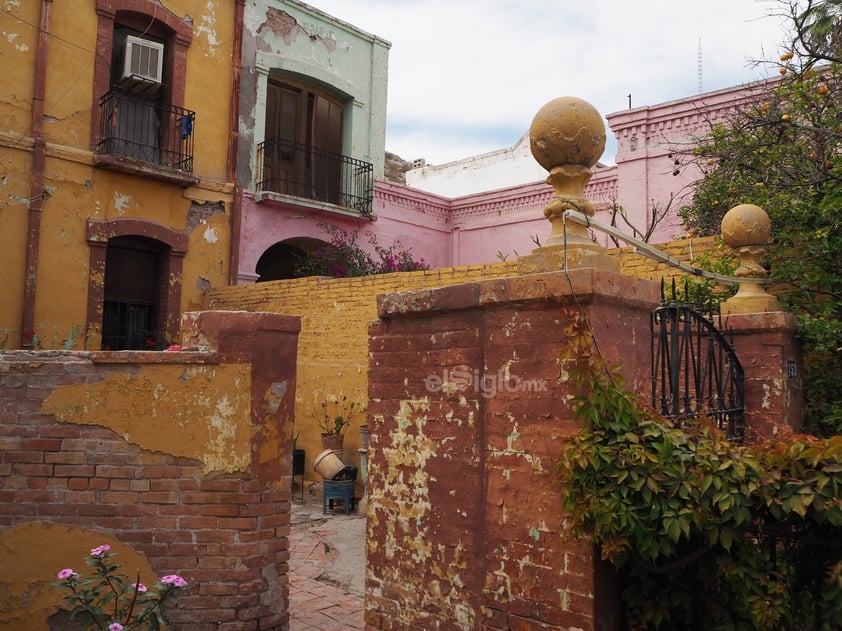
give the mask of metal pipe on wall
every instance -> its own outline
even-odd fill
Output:
[[[229,285],[238,285],[239,252],[241,229],[242,187],[237,181],[237,154],[239,142],[239,106],[242,42],[244,23],[244,8],[245,0],[237,0],[235,11],[235,37],[232,55],[233,61],[230,128],[229,132],[228,165],[228,180],[234,182],[231,222],[231,229],[229,257]]]
[[[30,348],[34,346],[38,254],[39,250],[42,203],[45,191],[44,178],[46,155],[46,142],[43,135],[43,122],[46,85],[46,70],[52,0],[42,0],[39,24],[38,41],[35,54],[34,79],[30,134],[34,141],[31,183],[27,224],[26,258],[22,317],[21,324],[21,348]]]

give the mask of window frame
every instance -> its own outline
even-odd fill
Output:
[[[180,329],[181,307],[181,284],[184,258],[188,247],[188,237],[185,233],[170,229],[150,220],[126,218],[119,218],[110,220],[99,220],[87,219],[86,240],[90,247],[85,346],[87,350],[100,350],[102,339],[103,311],[105,296],[106,253],[109,239],[124,236],[143,237],[157,242],[163,246],[159,260],[160,266],[159,277],[162,281],[158,320],[163,334],[169,340],[176,340]]]
[[[96,0],[97,24],[97,42],[94,72],[90,145],[94,151],[100,136],[98,102],[112,87],[112,61],[115,25],[142,33],[148,31],[152,39],[163,42],[165,46],[161,88],[159,94],[162,103],[177,107],[184,107],[186,80],[187,52],[193,37],[192,27],[166,8],[146,0]]]

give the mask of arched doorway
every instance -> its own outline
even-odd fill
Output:
[[[187,252],[187,235],[148,220],[124,218],[107,220],[87,220],[87,241],[90,247],[90,258],[86,336],[86,350],[129,350],[140,349],[161,350],[178,339],[181,313],[181,290],[183,259]],[[107,331],[109,338],[107,342],[103,339]]]
[[[308,237],[297,237],[278,242],[268,248],[261,256],[257,263],[255,270],[258,275],[257,282],[296,278],[307,276],[306,261],[312,252],[330,247],[325,241]]]

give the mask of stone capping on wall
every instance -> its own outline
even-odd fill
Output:
[[[507,278],[479,280],[468,284],[388,294],[378,296],[378,314],[382,319],[399,314],[440,312],[500,304],[518,303],[524,305],[531,303],[566,298],[571,295],[580,300],[589,301],[597,296],[601,298],[623,298],[625,303],[636,306],[652,306],[657,303],[657,288],[652,282],[633,279],[610,272],[593,268],[585,268],[566,272],[547,272]],[[594,287],[599,287],[600,291],[596,292]]]

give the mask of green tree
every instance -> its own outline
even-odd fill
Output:
[[[785,307],[797,316],[805,351],[805,396],[809,431],[823,435],[842,433],[842,235],[839,210],[842,203],[842,64],[815,65],[816,58],[788,52],[781,55],[781,77],[752,90],[744,103],[723,123],[716,124],[685,160],[694,161],[704,172],[690,203],[679,211],[688,227],[695,228],[703,235],[718,234],[723,213],[738,203],[754,203],[764,208],[773,222],[773,241],[768,253],[771,275]],[[797,41],[814,31],[808,29],[796,32]],[[829,9],[839,9],[842,2],[825,2]],[[824,23],[816,18],[813,23],[825,28]],[[805,20],[803,10],[795,18]]]
[[[842,62],[842,0],[808,0],[805,7],[798,2],[792,1],[788,3],[788,16],[791,20],[794,28],[794,36],[793,40],[794,48],[801,50],[806,58],[815,62],[821,61],[834,62]]]

